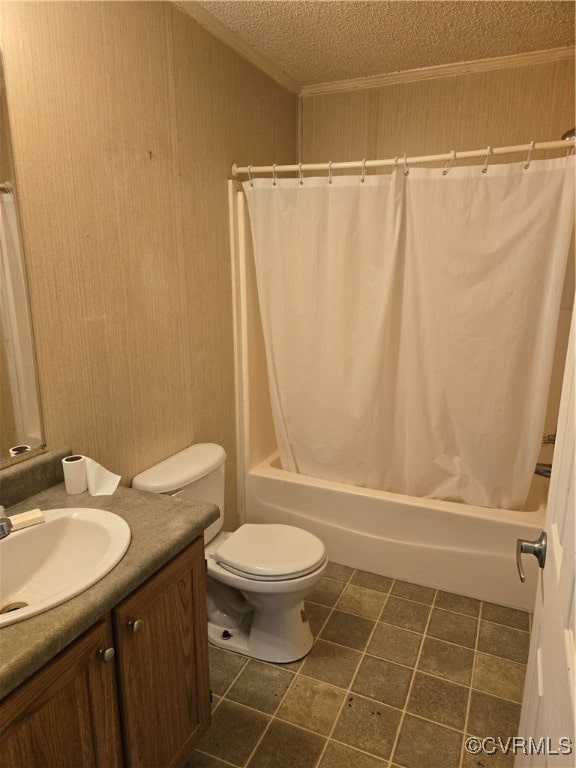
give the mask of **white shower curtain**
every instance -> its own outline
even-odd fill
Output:
[[[282,180],[255,179],[244,184],[249,207],[274,419],[282,465],[288,470],[335,481],[423,497],[440,498],[493,507],[521,508],[528,492],[541,442],[563,280],[574,224],[574,157],[517,164],[459,167],[453,167],[445,176],[440,169],[411,168],[407,177],[400,171],[388,176],[313,178]]]

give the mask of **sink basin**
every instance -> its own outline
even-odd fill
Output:
[[[119,516],[104,510],[87,508],[52,509],[44,512],[45,522],[11,533],[0,541],[0,627],[29,618],[65,602],[93,585],[117,565],[127,550],[131,537],[129,525]]]

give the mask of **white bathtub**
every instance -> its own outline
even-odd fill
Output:
[[[275,454],[246,473],[246,521],[283,523],[299,526],[319,536],[325,542],[330,560],[352,567],[479,599],[526,610],[533,610],[538,568],[534,557],[522,556],[527,581],[522,585],[517,572],[515,551],[517,538],[536,539],[544,526],[548,479],[535,476],[525,511],[509,511],[405,496],[392,493],[355,487],[296,474],[280,469],[279,455]]]

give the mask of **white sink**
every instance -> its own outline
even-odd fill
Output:
[[[32,617],[68,600],[90,587],[116,566],[127,550],[131,537],[129,525],[119,516],[104,510],[87,508],[52,509],[44,512],[45,522],[13,532],[0,541],[0,627]]]

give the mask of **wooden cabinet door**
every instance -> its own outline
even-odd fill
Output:
[[[116,608],[113,613],[117,652],[117,668],[119,676],[120,702],[125,761],[130,768],[166,768],[184,765],[201,732],[208,726],[210,715],[208,669],[205,569],[203,539],[199,537]]]
[[[113,646],[110,622],[103,619],[0,703],[0,764],[10,768],[115,768],[122,765],[122,759],[119,734],[117,700],[114,663],[105,663],[99,653]]]

